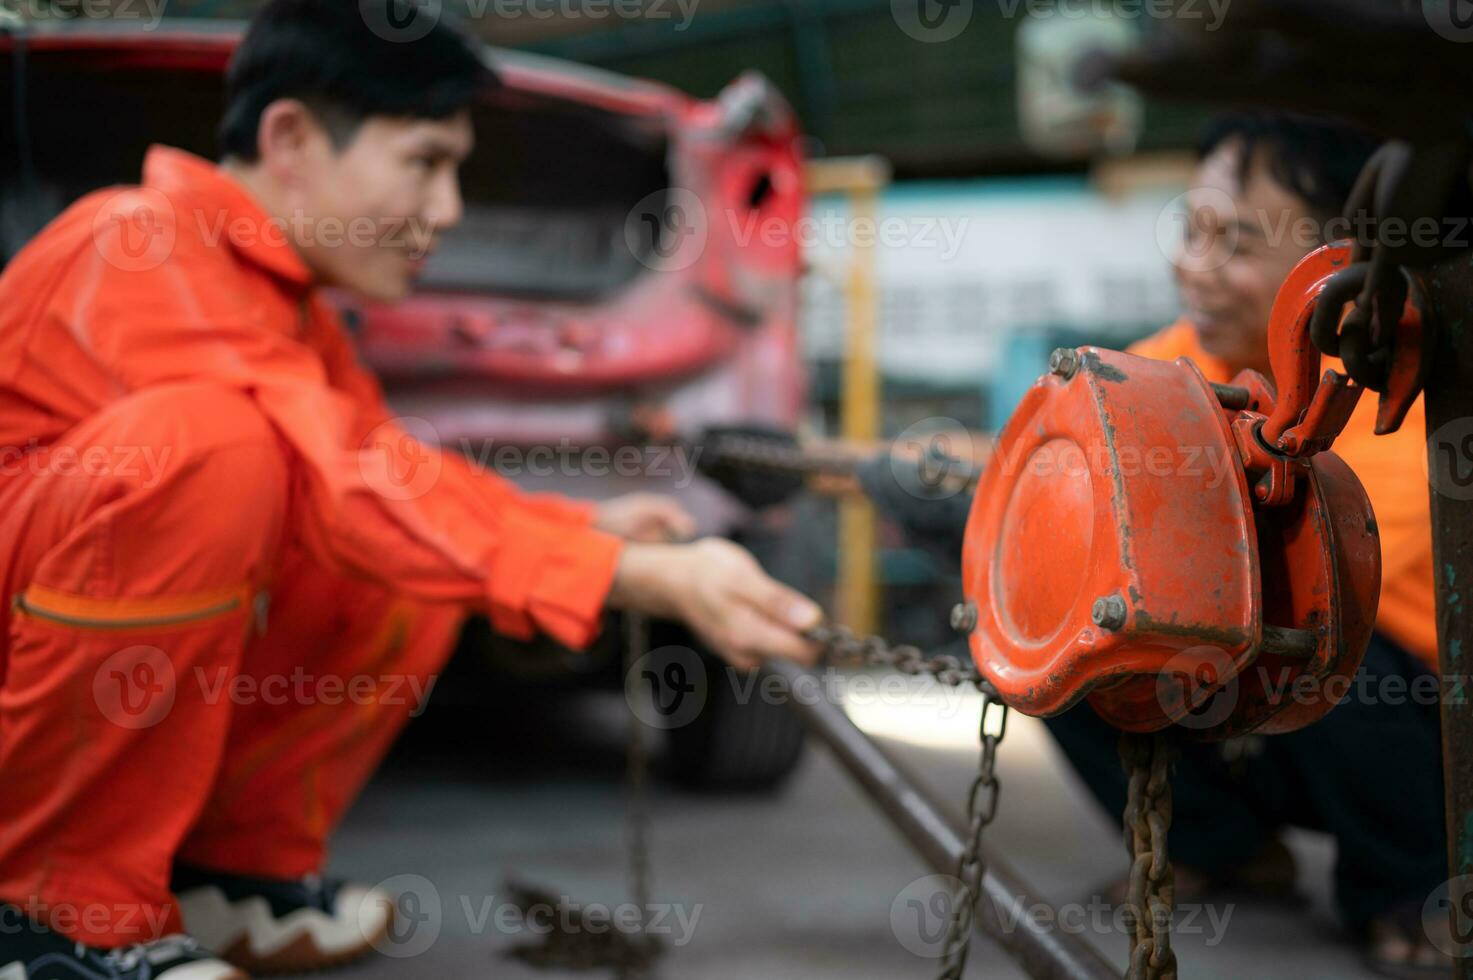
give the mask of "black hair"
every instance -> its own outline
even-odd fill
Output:
[[[1264,160],[1269,176],[1279,185],[1305,201],[1313,215],[1323,221],[1342,215],[1359,173],[1380,142],[1375,136],[1358,128],[1323,119],[1283,112],[1255,112],[1220,116],[1209,123],[1199,143],[1198,152],[1203,158],[1230,140],[1238,140],[1238,180],[1247,182],[1256,159]],[[1262,158],[1254,155],[1261,148]]]
[[[339,149],[351,141],[362,121],[374,115],[443,120],[470,106],[480,92],[496,84],[495,75],[482,59],[474,42],[438,14],[439,6],[420,8],[410,0],[271,0],[256,14],[226,73],[226,107],[218,130],[221,155],[254,163],[258,157],[258,130],[263,110],[282,97],[301,99],[318,117]]]

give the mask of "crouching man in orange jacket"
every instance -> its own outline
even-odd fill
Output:
[[[680,509],[648,497],[596,507],[528,495],[414,439],[396,423],[318,288],[332,285],[383,300],[407,293],[420,255],[462,214],[456,171],[473,146],[468,106],[492,77],[468,42],[443,22],[418,41],[390,40],[369,28],[375,13],[345,0],[272,0],[255,20],[230,69],[220,165],[163,147],[149,151],[141,187],[98,192],[76,203],[22,251],[0,280],[0,445],[25,448],[0,475],[0,566],[6,597],[0,691],[0,977],[198,980],[328,965],[355,957],[388,929],[389,905],[363,889],[321,883],[325,842],[408,716],[407,698],[295,699],[282,678],[397,678],[421,689],[443,664],[464,614],[478,611],[506,634],[546,633],[575,648],[589,643],[607,606],[681,619],[733,665],[752,668],[765,656],[813,659],[801,632],[820,618],[813,603],[765,576],[747,552],[720,540],[677,545],[623,540],[683,524]],[[244,677],[263,695],[243,704],[219,697],[222,684]],[[228,964],[183,934],[193,930],[230,944]],[[375,228],[368,241],[326,230]]]

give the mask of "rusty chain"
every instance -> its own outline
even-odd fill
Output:
[[[768,437],[725,433],[707,438],[702,447],[708,449],[717,461],[737,466],[797,476],[831,475],[842,476],[854,473],[866,460],[840,450],[807,448]],[[933,445],[913,463],[926,486],[949,478],[957,480],[960,489],[970,489],[980,481],[982,469],[946,453]]]
[[[979,677],[971,663],[950,655],[925,655],[917,646],[902,644],[892,645],[878,636],[858,636],[846,627],[824,624],[807,631],[806,637],[821,648],[831,664],[850,666],[878,666],[892,668],[903,674],[914,676],[930,676],[943,685],[959,687],[971,684],[986,685],[985,693],[997,699],[996,691]]]
[[[981,896],[986,867],[982,848],[985,832],[996,816],[1000,791],[996,770],[997,749],[1004,737],[1009,710],[992,685],[977,673],[971,664],[951,655],[926,655],[915,645],[891,645],[878,636],[858,636],[844,626],[822,625],[807,632],[808,638],[820,646],[830,664],[888,667],[906,675],[932,677],[937,683],[957,687],[975,685],[982,698],[979,732],[981,759],[968,796],[966,845],[954,874],[957,884],[951,903],[951,918],[945,940],[938,980],[961,980],[970,951],[976,908]]]
[[[652,871],[649,845],[650,815],[648,782],[649,754],[645,724],[631,704],[628,714],[625,774],[626,817],[625,826],[629,897],[641,916],[638,929],[628,932],[601,924],[591,929],[584,909],[575,909],[576,921],[566,930],[561,918],[541,940],[512,947],[510,954],[537,968],[576,971],[611,969],[619,980],[636,980],[649,976],[656,962],[666,953],[666,947],[649,929]],[[624,673],[626,678],[649,648],[649,621],[642,615],[629,613],[625,618]],[[512,901],[527,916],[536,908],[556,907],[559,900],[547,891],[518,883],[508,883]]]
[[[1126,928],[1133,934],[1127,980],[1176,980],[1178,967],[1170,936],[1175,905],[1173,870],[1169,859],[1168,836],[1172,820],[1170,769],[1176,755],[1176,746],[1166,734],[1124,734],[1120,740],[1120,754],[1129,779],[1123,825],[1126,847],[1132,860],[1125,909]]]
[[[986,829],[995,819],[1001,790],[996,770],[997,751],[1005,736],[1009,710],[993,686],[968,663],[952,655],[927,655],[914,645],[892,644],[877,636],[858,636],[846,627],[825,624],[806,632],[833,665],[885,667],[909,676],[924,676],[950,687],[976,686],[983,699],[979,726],[980,762],[968,796],[966,846],[954,874],[957,882],[938,980],[962,980],[974,933],[975,916],[986,871],[983,844]],[[1173,807],[1168,774],[1178,750],[1166,735],[1123,734],[1119,750],[1129,779],[1123,834],[1131,861],[1125,920],[1132,939],[1127,980],[1177,980],[1177,966],[1170,935],[1174,908],[1174,878],[1167,847]],[[537,967],[570,970],[612,969],[623,980],[646,977],[665,949],[642,929],[630,935],[577,928],[571,932],[554,931],[540,942],[513,948],[511,954]],[[631,710],[626,777],[629,806],[627,827],[630,892],[643,914],[649,904],[648,795],[648,757],[643,725]],[[647,646],[647,628],[641,617],[631,617],[626,654],[626,671]],[[526,911],[537,905],[556,905],[558,900],[546,892],[515,884],[509,886],[513,900]]]

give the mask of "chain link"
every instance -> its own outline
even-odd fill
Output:
[[[1177,980],[1177,962],[1171,943],[1171,927],[1175,907],[1173,870],[1168,853],[1168,836],[1173,814],[1169,773],[1177,752],[1175,744],[1163,733],[1146,735],[1127,733],[1121,737],[1120,754],[1129,779],[1123,825],[1126,847],[1132,860],[1125,909],[1126,928],[1133,934],[1129,968],[1125,980]]]
[[[565,927],[562,916],[540,940],[514,946],[509,954],[537,968],[574,971],[611,970],[619,980],[639,980],[648,976],[667,948],[649,929],[652,872],[650,854],[649,759],[646,726],[631,702],[629,707],[625,774],[627,875],[630,899],[639,911],[639,929],[630,932],[587,921],[585,909],[574,907],[571,928]],[[649,648],[649,622],[643,615],[627,614],[624,659],[625,690],[630,697],[643,696],[644,688],[627,682],[629,673]],[[514,882],[507,885],[511,901],[527,915],[538,909],[559,907],[560,900],[546,890]]]
[[[984,832],[996,817],[1001,787],[996,775],[997,749],[1005,734],[1009,710],[987,683],[979,679],[976,683],[982,699],[979,728],[981,749],[979,770],[970,790],[968,801],[968,838],[955,875],[958,885],[952,904],[952,920],[945,944],[939,980],[961,980],[970,950],[976,909],[981,896],[985,871],[985,856],[982,849]]]
[[[640,915],[639,931],[630,938],[626,956],[620,966],[620,977],[635,978],[645,976],[656,961],[666,951],[658,939],[648,931],[652,876],[649,844],[650,830],[648,737],[645,723],[632,708],[627,712],[628,729],[625,782],[626,788],[629,891]],[[631,612],[627,616],[624,672],[627,679],[639,659],[650,650],[648,618]]]
[[[930,676],[943,685],[956,687],[977,685],[987,697],[995,699],[999,696],[991,685],[979,676],[971,663],[950,655],[926,655],[917,647],[910,645],[891,645],[878,636],[858,636],[846,627],[825,624],[806,631],[807,638],[820,646],[832,664],[850,666],[877,666],[891,668],[903,674],[915,676]]]
[[[841,476],[852,474],[868,460],[841,449],[823,447],[809,448],[769,437],[724,433],[720,433],[709,438],[703,446],[711,456],[710,462],[800,476],[828,475]],[[969,489],[979,482],[983,469],[938,450],[933,450],[912,462],[919,472],[931,467],[940,467],[941,477],[956,480],[960,489]]]
[[[957,884],[951,905],[951,919],[943,948],[942,967],[937,980],[961,980],[971,947],[976,909],[982,893],[985,874],[984,834],[996,815],[1001,790],[996,771],[997,750],[1005,735],[1009,710],[994,687],[969,663],[950,655],[926,655],[914,645],[892,645],[878,636],[858,636],[846,627],[825,624],[808,631],[807,637],[821,647],[830,663],[886,667],[911,676],[930,676],[940,684],[957,687],[975,685],[981,696],[979,735],[981,751],[978,774],[974,779],[968,796],[966,845],[954,874]]]

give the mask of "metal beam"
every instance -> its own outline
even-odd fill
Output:
[[[1435,268],[1428,278],[1433,328],[1430,375],[1424,393],[1428,444],[1439,657],[1444,691],[1440,706],[1446,818],[1449,850],[1450,906],[1455,938],[1465,935],[1473,877],[1473,693],[1468,682],[1473,661],[1473,272],[1465,257]],[[1473,949],[1460,937],[1455,974],[1463,980],[1473,980]]]
[[[788,702],[812,734],[826,744],[838,760],[891,823],[931,868],[942,874],[954,874],[965,845],[961,833],[919,782],[860,730],[840,707],[826,699],[820,679],[811,673],[786,661],[770,660],[763,670],[783,680]],[[986,854],[982,896],[977,909],[978,930],[997,942],[1034,980],[1120,980],[1121,975],[1096,949],[1077,937],[1034,919],[1029,910],[1040,903],[1027,883],[993,853]]]

